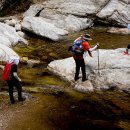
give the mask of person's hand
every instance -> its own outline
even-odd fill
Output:
[[[99,47],[99,43],[97,41],[96,45]]]
[[[19,82],[21,82],[21,79],[19,77]]]

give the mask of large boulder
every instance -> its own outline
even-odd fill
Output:
[[[86,16],[89,14],[96,14],[101,7],[103,5],[110,0],[79,0],[81,1],[77,0],[48,0],[50,1],[46,1],[41,4],[42,3],[32,5],[24,14],[24,18],[26,16],[34,16],[38,15],[38,12],[40,16],[42,12],[42,11],[47,10],[48,10],[48,12],[46,11],[47,14],[44,14],[47,16],[49,16],[51,10],[52,11],[53,11],[57,13],[58,14],[63,14],[67,15],[70,14],[81,17]]]
[[[87,28],[91,27],[93,24],[93,18],[87,18],[88,15],[92,15],[97,13],[101,5],[104,4],[105,0],[79,0],[81,1],[69,0],[66,1],[62,0],[53,0],[49,1],[43,2],[43,4],[35,4],[30,7],[29,10],[28,10],[24,13],[24,17],[31,16],[33,16],[42,17],[44,21],[48,22],[48,23],[52,24],[57,27],[68,31],[78,31]]]
[[[57,27],[71,32],[72,31],[79,31],[84,29],[87,28],[91,27],[93,24],[93,20],[86,18],[82,18],[69,14],[71,15],[66,15],[62,14],[62,15],[57,13],[54,11],[48,11],[48,8],[47,10],[43,10],[40,15],[46,22],[51,23]]]
[[[108,1],[110,0],[79,0],[81,1],[77,0],[49,0],[51,1],[47,1],[42,4],[44,5],[46,9],[50,9],[50,8],[58,13],[58,12],[62,14],[72,14],[76,16],[83,17],[84,15],[84,17],[88,15],[89,14],[96,14],[102,5],[103,5]]]
[[[31,5],[29,9],[22,15],[25,17],[30,16],[34,16],[33,17],[37,15],[40,11],[44,9],[44,6],[41,4],[34,4],[32,5]]]
[[[24,17],[31,16],[43,17],[45,21],[50,23],[56,26],[56,27],[64,29],[68,31],[77,31],[88,28],[92,26],[94,22],[101,22],[101,23],[117,25],[126,27],[129,24],[130,20],[129,18],[130,16],[129,10],[130,12],[129,1],[127,0],[83,0],[77,1],[79,0],[49,0],[42,3],[32,5],[24,14]]]
[[[16,45],[18,42],[22,42],[26,44],[27,44],[27,41],[21,37],[19,36],[14,27],[12,27],[6,24],[0,22],[0,37],[1,41],[0,39],[0,44],[3,44],[9,46],[9,47],[12,46]]]
[[[0,44],[0,61],[7,61],[8,60],[10,56],[14,55],[18,56],[18,54],[11,49],[11,48],[3,44]]]
[[[57,41],[62,38],[62,36],[66,35],[67,33],[68,35],[68,31],[58,28],[52,24],[50,23],[45,22],[41,17],[25,17],[22,24],[22,28],[26,30],[34,33],[40,36],[42,36],[48,38],[52,40]]]
[[[129,0],[110,0],[112,1],[108,1],[108,2],[101,10],[97,15],[97,17],[99,17],[102,21],[103,22],[111,23],[115,25],[125,26],[126,27],[130,22],[130,13],[129,13],[130,11]]]
[[[61,60],[52,61],[48,66],[48,69],[56,74],[60,76],[64,79],[67,80],[72,83],[75,87],[75,89],[81,90],[84,91],[92,91],[95,89],[104,89],[117,88],[123,90],[130,91],[130,56],[122,54],[125,49],[121,48],[123,49],[109,50],[104,50],[100,49],[99,52],[99,72],[98,69],[98,55],[97,51],[94,51],[93,54],[93,58],[92,58],[87,55],[85,55],[86,70],[86,74],[88,74],[88,80],[84,82],[82,82],[80,78],[78,81],[79,82],[74,82],[75,67],[75,63],[72,57]]]

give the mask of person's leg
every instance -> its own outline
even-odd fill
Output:
[[[79,62],[81,63],[80,67],[81,65],[82,75],[82,81],[83,81],[87,80],[86,75],[86,71],[84,59],[83,59]]]
[[[130,44],[128,44],[126,52],[127,51],[130,49]]]
[[[9,92],[10,101],[11,103],[15,103],[14,97],[13,94],[13,83],[11,81],[7,81]]]
[[[18,92],[18,101],[23,101],[22,92],[22,86],[20,82],[18,81],[14,81],[14,84]]]
[[[80,65],[80,60],[74,59],[75,61],[76,67],[74,80],[77,81],[79,78]]]

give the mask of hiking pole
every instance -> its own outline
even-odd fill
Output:
[[[99,59],[99,49],[97,47],[97,51],[98,61],[98,75],[100,75],[99,68],[100,68]]]

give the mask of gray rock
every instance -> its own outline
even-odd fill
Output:
[[[0,44],[0,61],[7,61],[8,60],[10,56],[14,55],[18,55],[17,56],[19,55],[15,52],[9,47],[3,44]]]
[[[100,7],[104,2],[103,0],[97,1],[93,0],[79,0],[81,1],[69,0],[66,1],[62,0],[58,0],[56,1],[53,0],[49,1],[43,2],[43,4],[35,4],[30,7],[29,10],[28,10],[24,13],[24,17],[31,16],[38,16],[43,17],[44,21],[45,21],[54,25],[59,28],[64,29],[70,31],[78,31],[92,26],[93,24],[93,19],[87,18],[87,15],[94,14],[96,14]]]
[[[85,55],[86,70],[86,74],[88,74],[88,81],[85,81],[83,84],[79,78],[79,81],[78,82],[74,82],[75,67],[75,63],[72,57],[61,60],[57,60],[52,62],[48,65],[48,69],[58,75],[72,83],[74,86],[82,91],[91,91],[95,89],[99,89],[97,90],[104,89],[110,89],[111,87],[115,87],[122,90],[126,90],[129,91],[130,85],[130,56],[122,54],[124,53],[122,52],[126,49],[124,48],[120,49],[112,50],[105,50],[101,49],[99,52],[99,58],[100,67],[99,74],[98,71],[98,56],[96,51],[93,52],[93,58],[92,58],[87,55]]]
[[[124,26],[126,27],[130,21],[130,10],[129,1],[127,0],[81,0],[51,0],[41,3],[32,5],[24,14],[24,17],[31,16],[43,17],[44,21],[54,25],[59,28],[64,29],[71,32],[72,31],[77,31],[91,27],[94,23],[94,21],[97,21],[102,23],[109,24]],[[52,30],[53,32],[53,27]]]
[[[40,17],[25,17],[22,24],[22,28],[29,31],[34,33],[40,36],[42,36],[48,38],[52,40],[57,41],[62,38],[62,36],[66,35],[67,34],[69,33],[65,30],[58,28],[52,24],[51,23],[47,23],[45,20]]]
[[[19,41],[23,41],[23,43],[27,44],[27,41],[18,35],[14,27],[12,27],[6,24],[0,22],[0,38],[1,36],[0,44],[3,44],[8,46],[12,46],[16,45]]]
[[[29,9],[23,14],[24,17],[29,16],[36,16],[38,12],[44,8],[45,7],[41,4],[33,4],[35,5],[31,5]]]
[[[108,23],[110,22],[114,24],[115,25],[125,26],[126,27],[130,22],[130,12],[129,14],[130,10],[130,4],[128,4],[129,2],[129,0],[110,0],[112,1],[108,1],[108,2],[101,10],[97,15],[98,17],[104,21],[107,21]]]
[[[107,32],[111,33],[120,34],[129,35],[130,34],[130,30],[127,29],[129,28],[118,28],[112,27],[114,28],[110,28]]]

